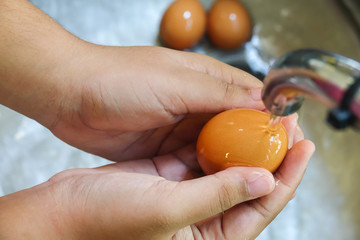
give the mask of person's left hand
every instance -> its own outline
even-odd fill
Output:
[[[0,221],[0,236],[11,239],[20,239],[26,235],[28,239],[90,239],[119,239],[123,240],[132,239],[177,240],[194,239],[198,240],[229,239],[235,240],[254,239],[277,215],[294,196],[297,187],[305,171],[309,159],[314,150],[313,144],[306,140],[301,140],[303,136],[296,123],[296,116],[287,119],[285,123],[290,139],[290,144],[294,143],[281,166],[273,175],[264,169],[251,167],[233,167],[209,176],[203,176],[198,166],[190,163],[196,163],[196,156],[192,144],[171,153],[153,158],[119,162],[95,169],[77,169],[67,170],[56,175],[47,182],[33,188],[0,198],[0,209],[3,215]]]

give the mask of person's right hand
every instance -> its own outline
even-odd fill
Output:
[[[306,140],[301,140],[303,136],[292,116],[292,121],[285,122],[289,136],[290,144],[295,143],[288,153],[280,168],[273,175],[264,169],[249,167],[233,167],[209,176],[201,176],[197,168],[186,164],[195,161],[196,157],[191,145],[171,153],[152,158],[120,162],[94,169],[74,169],[65,171],[56,175],[47,182],[36,187],[0,198],[0,238],[16,240],[25,238],[31,240],[56,239],[113,239],[186,240],[190,239],[197,240],[229,239],[234,240],[254,239],[277,215],[294,195],[297,187],[305,171],[309,159],[314,150],[313,144]]]

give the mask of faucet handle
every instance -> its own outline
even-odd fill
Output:
[[[333,126],[338,129],[343,129],[350,125],[352,125],[356,122],[356,118],[355,114],[351,111],[351,107],[352,103],[357,101],[358,100],[354,99],[356,97],[356,93],[359,91],[360,87],[360,77],[355,80],[355,81],[346,91],[343,97],[339,107],[337,107],[329,111],[327,121]]]

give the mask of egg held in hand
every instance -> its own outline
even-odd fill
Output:
[[[244,166],[261,167],[273,172],[279,167],[287,152],[288,148],[288,136],[285,128],[281,123],[273,128],[269,127],[270,115],[266,113],[255,110],[245,109],[235,109],[222,112],[214,117],[203,127],[198,138],[197,145],[197,156],[200,165],[205,174],[212,174],[233,166]]]
[[[192,47],[198,43],[202,38],[205,32],[206,26],[206,14],[205,10],[202,5],[198,0],[175,0],[169,7],[165,12],[161,22],[160,29],[160,37],[162,42],[168,47],[180,50],[187,49]]]

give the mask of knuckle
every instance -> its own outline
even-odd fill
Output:
[[[237,196],[238,190],[233,187],[230,183],[226,182],[220,182],[220,185],[218,189],[218,198],[217,209],[223,212],[234,206],[236,203],[237,205],[238,200]]]
[[[177,208],[174,208],[173,203],[168,200],[172,198],[165,193],[173,192],[174,186],[168,182],[164,180],[165,181],[160,181],[156,183],[156,186],[154,186],[157,190],[157,196],[155,201],[159,207],[153,209],[154,213],[152,216],[154,216],[152,220],[152,228],[159,228],[166,232],[181,218],[182,214]]]
[[[151,227],[155,228],[159,228],[164,230],[165,231],[169,229],[170,229],[173,224],[173,215],[172,210],[168,208],[163,205],[160,210],[157,210],[155,216],[151,221],[153,226]]]
[[[223,91],[224,96],[222,96],[226,99],[232,98],[233,97],[235,93],[235,89],[233,85],[227,82],[223,81],[219,81],[220,86]]]
[[[74,169],[67,169],[69,170],[65,170],[56,174],[49,179],[48,182],[53,183],[61,182],[62,181],[69,178],[70,177],[72,177],[75,173],[76,175],[76,170]]]
[[[86,175],[94,172],[94,169],[68,169],[56,174],[49,179],[48,182],[51,183],[56,183],[63,182],[70,179],[75,179],[73,178],[78,177]]]
[[[267,219],[272,219],[274,218],[276,214],[273,210],[268,208],[265,204],[260,201],[254,201],[250,203],[249,202],[249,206],[255,210],[262,218]]]
[[[231,101],[235,99],[242,99],[242,101],[249,102],[249,100],[252,101],[251,94],[251,92],[249,88],[246,88],[236,85],[230,83],[225,81],[219,81],[220,88],[222,91],[222,97],[224,100],[225,101]]]

